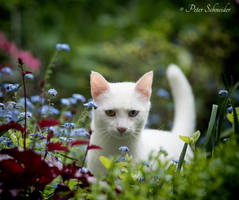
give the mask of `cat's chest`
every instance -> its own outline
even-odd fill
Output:
[[[122,152],[118,149],[122,146],[127,146],[129,150],[128,154],[131,155],[136,158],[139,151],[139,148],[143,148],[141,144],[140,145],[139,140],[129,138],[125,139],[109,138],[101,136],[100,136],[96,134],[92,137],[90,142],[91,144],[95,144],[101,147],[103,149],[101,150],[96,153],[102,155],[106,156],[121,155],[122,155]]]

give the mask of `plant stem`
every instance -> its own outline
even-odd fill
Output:
[[[25,77],[25,73],[23,67],[23,63],[18,62],[20,63],[18,64],[21,70],[22,74],[23,87],[24,91],[24,113],[25,111],[24,120],[24,132],[23,137],[24,151],[26,148],[26,139],[27,123],[27,107],[26,94],[26,90]]]
[[[189,143],[185,143],[183,147],[183,149],[180,155],[178,166],[177,165],[177,170],[175,170],[179,173],[183,164],[184,159],[186,152],[188,144]]]
[[[85,154],[83,158],[82,165],[81,163],[81,168],[84,167],[85,162],[87,154],[88,154],[88,148],[89,144],[88,144],[86,149]]]

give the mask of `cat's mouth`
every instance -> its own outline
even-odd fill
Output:
[[[119,139],[125,139],[130,137],[130,133],[131,132],[127,131],[123,133],[117,132],[119,131],[114,131],[112,135],[112,137]]]

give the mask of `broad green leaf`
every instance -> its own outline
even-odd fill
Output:
[[[232,113],[228,113],[227,115],[227,119],[233,124],[234,122],[233,111]],[[237,118],[238,117],[239,119],[239,107],[236,107]]]
[[[192,141],[190,141],[190,137],[186,136],[183,136],[179,135],[180,139],[186,143],[188,144]]]
[[[111,162],[113,161],[108,158],[104,156],[100,156],[99,159],[106,169],[110,169],[110,167],[111,167],[113,163]]]
[[[16,146],[18,145],[17,140],[17,138],[15,134],[11,134],[10,137],[15,147]]]
[[[116,167],[119,168],[121,168],[127,166],[127,163],[125,162],[118,162],[117,164],[116,162]]]

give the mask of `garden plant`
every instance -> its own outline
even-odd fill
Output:
[[[45,79],[40,82],[41,89],[38,94],[29,97],[27,87],[35,77],[31,72],[26,70],[24,58],[19,57],[16,61],[15,69],[5,66],[1,68],[0,138],[0,199],[133,199],[233,199],[237,193],[239,185],[238,161],[239,151],[239,111],[231,97],[239,85],[239,83],[218,92],[218,97],[221,101],[219,105],[213,105],[207,131],[200,144],[196,144],[200,136],[200,131],[195,132],[191,137],[179,136],[185,143],[180,156],[177,160],[160,161],[159,156],[167,156],[167,152],[160,148],[157,156],[151,156],[148,161],[137,163],[132,162],[129,149],[125,146],[120,147],[121,156],[112,158],[100,157],[102,163],[108,171],[107,176],[96,177],[85,167],[85,160],[88,151],[102,148],[88,142],[92,132],[89,127],[91,109],[97,109],[97,105],[89,98],[88,103],[82,94],[74,94],[70,97],[60,99],[60,103],[54,101],[60,91],[56,91],[49,82],[57,56],[65,51],[71,51],[68,44],[57,44],[55,53],[45,73]],[[8,79],[15,73],[20,73],[22,80],[18,83],[7,83]],[[188,161],[184,161],[184,156],[189,146],[194,150],[194,157]],[[224,129],[225,120],[230,121],[231,127]],[[158,163],[154,168],[151,163]]]

